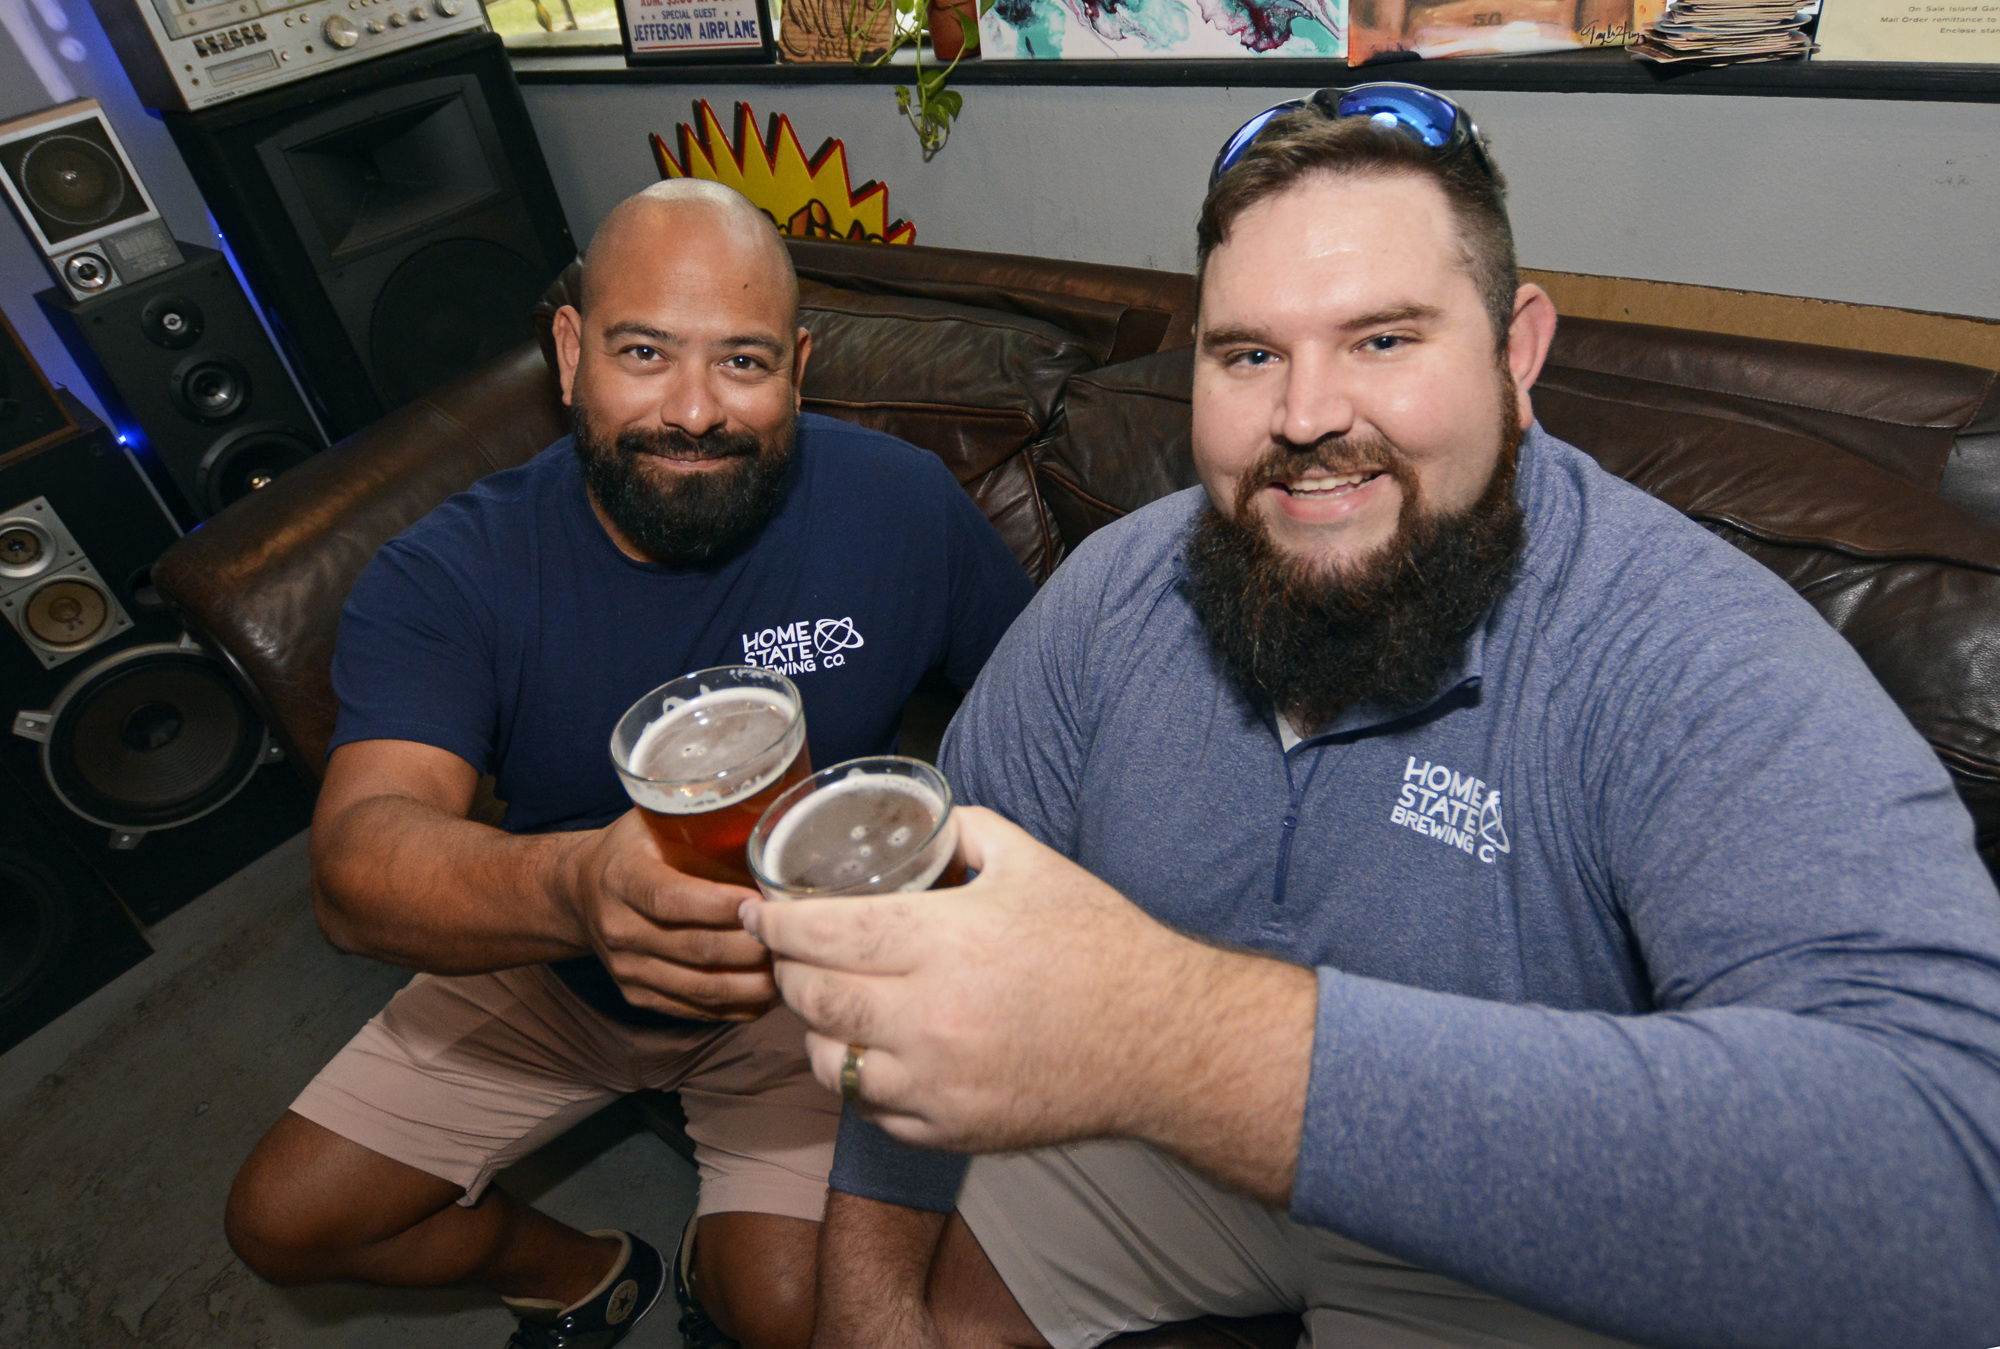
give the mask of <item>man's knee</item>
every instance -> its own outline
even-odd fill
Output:
[[[746,1349],[805,1349],[811,1338],[814,1319],[819,1223],[799,1219],[752,1213],[722,1213],[703,1216],[698,1227],[695,1259],[698,1296],[712,1319]]]
[[[297,1203],[292,1182],[260,1146],[242,1166],[232,1185],[224,1215],[225,1236],[236,1253],[255,1273],[274,1284],[291,1285],[315,1282],[314,1257],[323,1248],[326,1234],[317,1214]]]
[[[236,1175],[225,1210],[224,1227],[229,1244],[248,1267],[268,1281],[280,1285],[310,1284],[345,1276],[348,1257],[357,1249],[403,1232],[463,1193],[456,1187],[374,1153],[289,1111],[258,1144]]]

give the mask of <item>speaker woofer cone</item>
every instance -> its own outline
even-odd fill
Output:
[[[197,472],[201,495],[211,515],[268,485],[280,475],[303,462],[316,452],[311,440],[292,428],[271,424],[246,426],[216,441],[203,456]]]
[[[268,737],[248,702],[220,664],[197,651],[173,644],[129,649],[87,670],[64,691],[52,710],[42,758],[51,788],[72,812],[117,831],[140,831],[175,827],[201,817],[228,801],[251,779],[264,756]]]
[[[21,610],[23,630],[32,640],[55,651],[80,651],[101,639],[115,622],[116,606],[109,594],[94,578],[66,574],[39,586],[31,592]]]
[[[371,310],[369,347],[372,369],[390,407],[406,404],[453,378],[489,362],[527,338],[531,332],[520,316],[531,312],[551,279],[515,252],[483,239],[450,239],[426,245],[403,261],[384,283]]]
[[[172,395],[180,409],[195,420],[210,424],[218,424],[234,418],[247,406],[252,392],[249,374],[239,362],[228,358],[208,357],[190,361],[177,368],[172,377]]]
[[[125,199],[125,174],[109,151],[76,135],[51,135],[35,144],[21,161],[18,178],[22,193],[36,210],[64,224],[88,228],[114,219]]]

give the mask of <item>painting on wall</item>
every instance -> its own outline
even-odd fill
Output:
[[[1626,44],[1635,34],[1633,0],[1353,0],[1348,58],[1353,66],[1397,52],[1414,53],[1426,59],[1462,56],[1514,55]],[[1636,0],[1639,7],[1656,16],[1660,0]]]
[[[1340,57],[1347,53],[1347,0],[996,0],[980,21],[982,60],[1009,59],[1200,58],[1257,56]]]
[[[706,100],[694,103],[695,122],[677,125],[678,157],[659,133],[650,140],[662,179],[699,178],[720,182],[742,193],[770,217],[780,231],[796,237],[831,238],[887,244],[914,243],[915,226],[889,217],[887,185],[870,180],[857,189],[851,188],[844,142],[829,137],[810,158],[786,114],[773,114],[767,136],[758,133],[754,112],[747,103],[735,103],[735,135],[731,138]]]

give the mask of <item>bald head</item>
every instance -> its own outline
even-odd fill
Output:
[[[770,217],[741,194],[723,184],[704,179],[682,178],[660,181],[620,202],[602,221],[583,260],[578,310],[588,315],[603,287],[658,265],[666,257],[697,251],[713,264],[739,275],[748,287],[771,287],[782,303],[787,327],[796,323],[798,285],[789,254]]]

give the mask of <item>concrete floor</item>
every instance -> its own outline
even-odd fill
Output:
[[[285,1292],[264,1284],[235,1258],[221,1235],[221,1214],[230,1181],[241,1159],[311,1076],[409,975],[334,951],[320,938],[310,913],[303,834],[153,929],[156,953],[56,1023],[0,1057],[0,1345],[60,1344],[69,1349],[154,1346],[195,1349],[502,1349],[512,1319],[483,1293],[389,1291],[349,1286]],[[500,1184],[578,1227],[626,1227],[670,1249],[695,1202],[694,1171],[620,1104],[510,1171]],[[679,1349],[670,1293],[625,1343],[628,1349]]]

